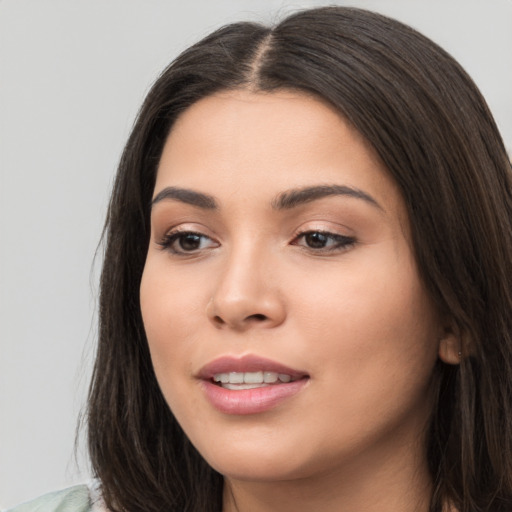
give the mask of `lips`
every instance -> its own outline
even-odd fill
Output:
[[[198,374],[204,392],[211,405],[222,413],[236,415],[256,414],[264,412],[276,407],[286,400],[291,398],[302,390],[309,380],[307,373],[258,356],[249,355],[240,358],[232,357],[223,357],[215,360],[203,367]]]
[[[289,367],[271,360],[257,356],[247,355],[239,358],[235,357],[221,357],[204,366],[200,371],[198,375],[200,379],[213,379],[215,375],[225,373],[266,372],[273,372],[278,374],[289,375],[295,380],[307,376],[307,373],[299,370],[293,369]]]

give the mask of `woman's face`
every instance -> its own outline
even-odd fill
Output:
[[[151,216],[151,238],[141,285],[141,308],[156,377],[169,406],[195,447],[216,470],[233,479],[266,480],[302,478],[339,471],[349,471],[368,463],[399,461],[424,439],[423,430],[428,419],[431,376],[443,330],[419,276],[409,241],[407,216],[399,192],[373,150],[329,105],[302,93],[282,92],[267,94],[238,91],[220,93],[197,102],[181,115],[167,140],[158,169]]]

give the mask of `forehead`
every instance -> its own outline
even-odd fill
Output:
[[[328,103],[311,95],[293,91],[265,93],[238,90],[221,92],[198,101],[186,110],[177,120],[167,139],[159,165],[155,193],[166,186],[183,186],[211,194],[236,193],[246,197],[254,198],[263,192],[270,194],[294,187],[330,184],[341,184],[365,190],[396,209],[399,198],[397,188],[376,153],[366,140]]]
[[[369,153],[373,153],[373,149],[359,133],[340,114],[334,107],[320,98],[303,92],[284,90],[272,92],[253,92],[245,90],[220,91],[195,103],[179,116],[170,133],[166,146],[170,149],[183,142],[183,137],[198,144],[195,149],[200,149],[211,143],[215,150],[224,148],[234,157],[233,150],[264,142],[267,151],[279,149],[283,155],[288,151],[300,149],[304,152],[319,142],[323,142],[323,151],[329,139],[325,136],[330,132],[336,131],[336,150],[343,150],[343,145],[347,143],[351,145],[356,141]],[[281,145],[284,139],[289,143],[298,144],[292,148]],[[305,141],[310,141],[310,145],[305,145]]]

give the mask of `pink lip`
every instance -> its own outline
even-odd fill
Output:
[[[276,407],[284,401],[300,392],[309,380],[308,376],[305,372],[293,369],[276,362],[256,356],[248,355],[240,358],[232,357],[222,357],[207,364],[200,370],[198,377],[202,380],[201,386],[209,402],[222,413],[234,415],[244,415],[261,413]],[[275,384],[247,390],[228,390],[214,383],[213,378],[214,374],[233,372],[254,372],[257,371],[268,371],[290,375],[294,380],[288,383]]]
[[[268,371],[291,375],[293,378],[298,379],[307,376],[306,372],[296,370],[271,360],[257,356],[251,355],[247,355],[241,357],[225,356],[214,360],[203,367],[199,372],[198,377],[202,379],[212,379],[215,374],[233,372],[245,372]]]

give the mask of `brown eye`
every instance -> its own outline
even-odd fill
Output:
[[[319,252],[340,251],[345,250],[354,245],[356,241],[355,238],[334,233],[319,231],[307,231],[298,235],[292,245],[298,245],[310,250]]]
[[[311,232],[304,235],[304,240],[307,246],[311,248],[318,249],[324,248],[327,244],[329,240],[328,236],[322,233],[318,232]]]
[[[163,248],[174,254],[181,254],[198,253],[204,250],[217,247],[218,243],[213,240],[209,237],[200,233],[185,231],[179,231],[167,234],[158,244]]]
[[[201,235],[193,233],[186,233],[179,236],[176,241],[180,248],[185,251],[193,251],[199,249],[201,245]]]

